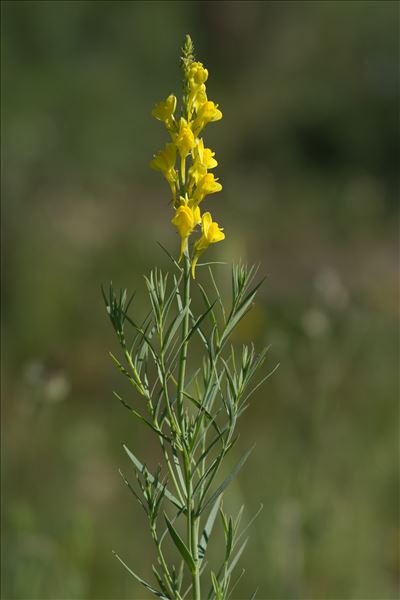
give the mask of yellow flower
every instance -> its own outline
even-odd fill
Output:
[[[207,174],[207,170],[214,168],[218,165],[217,161],[213,158],[215,154],[210,148],[204,148],[204,144],[203,139],[198,139],[193,152],[193,162],[189,170],[189,175],[191,179],[190,185],[191,189]]]
[[[154,157],[149,165],[154,169],[160,171],[164,174],[167,179],[172,170],[174,170],[176,159],[176,146],[172,143],[167,143],[164,150],[160,150]]]
[[[202,177],[198,183],[195,191],[193,195],[193,202],[197,205],[203,200],[205,196],[218,192],[222,190],[222,185],[218,181],[212,173],[208,173]]]
[[[181,238],[180,259],[182,258],[186,245],[187,239],[197,224],[198,225],[201,221],[199,207],[189,207],[185,200],[181,199],[184,203],[177,208],[175,215],[171,221],[177,228]]]
[[[204,142],[201,137],[197,142],[195,150],[195,160],[199,160],[203,164],[206,169],[210,169],[215,167],[219,164],[217,162],[213,157],[215,156],[215,152],[208,148],[204,148]]]
[[[193,97],[191,100],[192,104],[193,102],[194,109],[198,112],[200,107],[208,101],[207,95],[206,92],[206,86],[202,83],[198,88],[197,87],[193,93],[192,91]]]
[[[169,184],[172,192],[172,203],[174,215],[171,221],[178,231],[181,240],[180,257],[188,250],[188,238],[196,227],[202,222],[202,235],[190,253],[193,260],[193,276],[198,257],[210,243],[214,243],[225,238],[217,223],[213,223],[210,213],[206,213],[202,221],[199,206],[206,196],[221,191],[222,186],[210,170],[214,169],[218,164],[213,151],[205,147],[200,132],[207,124],[222,119],[222,112],[214,102],[208,100],[206,86],[208,71],[202,63],[193,59],[193,44],[187,35],[183,52],[182,62],[185,80],[184,94],[178,114],[177,109],[177,98],[172,94],[153,108],[152,115],[165,124],[171,138],[164,148],[154,155],[149,166],[161,172]]]
[[[187,78],[191,87],[192,88],[204,84],[208,77],[208,70],[204,68],[202,62],[192,62],[189,67],[187,74]]]
[[[150,163],[151,168],[160,172],[164,175],[170,186],[174,199],[176,194],[176,183],[178,179],[177,173],[175,169],[176,155],[176,146],[172,143],[166,144],[165,149],[158,152]]]
[[[185,159],[187,156],[195,146],[195,138],[192,130],[189,126],[186,120],[182,117],[180,121],[180,126],[179,131],[175,139],[175,144],[179,151],[181,158]]]
[[[192,275],[195,279],[195,270],[198,259],[203,252],[207,249],[209,245],[221,241],[225,238],[225,234],[223,233],[223,229],[219,227],[218,223],[212,221],[211,213],[207,212],[202,215],[202,237],[194,244],[194,256],[192,262]]]
[[[152,115],[158,120],[163,121],[168,129],[172,129],[175,125],[175,120],[174,115],[176,108],[177,100],[175,96],[171,94],[167,98],[166,100],[159,103],[153,108]]]
[[[193,126],[193,130],[196,136],[209,122],[219,121],[222,117],[222,112],[218,109],[218,105],[217,105],[212,101],[207,101],[200,106],[195,120]]]

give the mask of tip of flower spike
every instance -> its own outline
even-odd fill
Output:
[[[185,58],[189,58],[190,56],[194,59],[194,44],[190,35],[191,34],[186,34],[184,43],[182,49],[182,53]]]
[[[190,35],[186,34],[184,43],[182,49],[182,54],[181,59],[182,67],[185,73],[188,69],[189,65],[195,60],[194,51],[195,53],[194,45]]]

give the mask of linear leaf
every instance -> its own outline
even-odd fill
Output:
[[[239,582],[242,578],[245,572],[245,571],[244,567],[234,583],[232,585],[228,596],[227,599],[228,600],[230,599],[234,590],[237,586]]]
[[[169,598],[160,592],[154,589],[153,587],[140,577],[128,567],[128,566],[114,550],[113,553],[119,561],[131,575],[147,589],[162,600],[169,600]]]
[[[186,314],[188,309],[186,308],[178,313],[176,317],[171,323],[167,331],[164,339],[162,348],[162,352],[166,351],[171,341],[175,335]]]
[[[186,397],[199,409],[199,413],[203,413],[204,416],[206,416],[208,421],[209,421],[210,425],[212,425],[218,434],[220,433],[219,427],[215,421],[215,415],[214,418],[201,403],[191,395],[184,391],[183,393],[185,397]]]
[[[220,505],[221,501],[221,496],[219,496],[216,501],[210,512],[209,516],[207,520],[198,546],[199,552],[199,557],[201,560],[204,558],[209,540]]]
[[[208,268],[210,276],[211,279],[217,295],[217,298],[219,302],[224,321],[225,322],[226,322],[226,318],[225,309],[222,300],[221,295],[215,280],[211,267]]]
[[[187,564],[192,574],[194,574],[196,570],[196,566],[193,558],[189,550],[175,529],[165,513],[164,514],[165,520],[170,534],[180,554]]]
[[[198,288],[199,286],[204,301],[207,307],[208,308],[212,307],[212,304],[208,297],[208,296],[204,288],[201,284],[198,284]],[[215,314],[213,310],[211,310],[210,315],[213,325],[217,326],[217,322]]]
[[[230,516],[229,520],[226,539],[226,550],[225,560],[226,562],[229,558],[232,550],[233,538],[233,524],[232,519]]]
[[[152,565],[152,570],[155,577],[163,593],[168,597],[168,591],[165,585],[161,576],[154,565]]]
[[[223,482],[206,502],[202,507],[199,507],[198,514],[199,516],[211,503],[212,505],[215,501],[222,493],[229,484],[234,478],[240,470],[253,450],[255,445],[253,445],[242,457],[225,480]]]
[[[161,243],[157,241],[157,243],[160,247],[167,255],[177,268],[178,270],[182,272],[183,270],[175,259],[171,254]]]
[[[261,503],[259,508],[253,516],[248,523],[239,534],[236,538],[234,543],[234,547],[236,546],[238,542],[243,536],[257,518],[263,509],[263,504]]]
[[[257,291],[262,284],[264,280],[264,278],[251,290],[238,306],[233,308],[228,318],[226,325],[222,334],[220,342],[221,348],[229,336],[231,332],[234,328],[251,308],[253,302]]]
[[[199,327],[201,323],[204,319],[212,310],[213,306],[214,306],[215,302],[214,302],[195,322],[189,331],[185,339],[186,343]]]
[[[280,363],[277,363],[275,367],[265,376],[261,379],[261,381],[256,384],[249,392],[243,400],[243,404],[245,403],[264,382],[271,377],[280,366]]]
[[[182,505],[176,497],[166,488],[159,482],[158,482],[156,487],[160,490],[164,491],[165,495],[170,501],[173,505],[174,504],[177,508],[182,509]],[[145,467],[127,447],[124,443],[123,447],[128,456],[138,470],[143,473]],[[154,483],[155,479],[151,473],[148,473],[148,476],[150,483]]]
[[[116,398],[120,401],[122,405],[128,409],[135,417],[146,425],[154,432],[159,436],[160,436],[167,441],[171,442],[170,438],[164,434],[161,430],[157,428],[150,422],[127,403],[123,399],[118,393],[114,391],[113,393]]]
[[[249,538],[246,538],[245,540],[232,560],[226,572],[226,576],[229,577],[236,566],[247,544]]]
[[[132,377],[122,364],[119,361],[110,351],[109,355],[116,366],[120,372],[128,378],[130,382],[141,395],[144,395],[143,390],[138,384]]]
[[[174,276],[174,286],[171,292],[164,305],[163,310],[163,317],[164,321],[167,319],[170,309],[175,298],[175,297],[183,276],[183,274],[182,273],[178,279]]]
[[[123,480],[126,485],[131,492],[147,514],[146,508],[143,503],[140,497],[136,492],[130,483],[124,475],[120,469],[119,472],[119,473]]]

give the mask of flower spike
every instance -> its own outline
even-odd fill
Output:
[[[202,234],[193,247],[193,256],[188,252],[188,257],[191,261],[193,277],[195,273],[195,267],[199,256],[210,244],[221,240],[225,237],[217,223],[213,222],[210,213],[206,212],[201,218],[199,206],[207,196],[222,191],[222,185],[210,170],[215,168],[218,164],[213,151],[205,146],[203,138],[198,137],[207,124],[222,119],[222,113],[217,104],[208,99],[206,87],[209,76],[208,68],[194,58],[194,47],[190,36],[186,36],[181,58],[184,77],[184,90],[180,110],[181,118],[176,117],[178,98],[172,94],[155,106],[151,114],[158,120],[164,123],[170,135],[171,141],[155,155],[149,166],[163,174],[171,189],[175,213],[171,221],[177,229],[181,240],[179,261],[188,248],[188,242],[198,225],[202,224]]]

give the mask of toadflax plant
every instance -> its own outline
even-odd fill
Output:
[[[129,381],[133,388],[133,405],[115,394],[125,407],[143,424],[159,443],[161,464],[153,472],[146,464],[146,456],[136,456],[136,449],[123,447],[132,464],[136,482],[121,474],[125,483],[144,511],[155,548],[154,583],[147,582],[138,575],[116,554],[119,561],[149,592],[162,599],[181,600],[185,598],[227,600],[244,571],[235,577],[234,571],[246,545],[245,529],[239,529],[243,507],[235,518],[226,514],[221,502],[226,488],[246,462],[252,449],[246,451],[225,478],[220,476],[223,463],[239,438],[236,430],[238,419],[248,406],[249,397],[269,375],[254,383],[255,373],[265,360],[266,350],[257,355],[252,344],[236,351],[229,343],[232,332],[251,307],[260,283],[252,285],[256,270],[239,264],[232,269],[232,296],[230,308],[226,309],[210,264],[198,264],[198,259],[210,245],[223,240],[226,235],[208,212],[202,212],[206,197],[222,190],[222,186],[210,170],[218,166],[213,152],[205,146],[202,134],[207,124],[223,117],[217,105],[208,99],[206,91],[208,72],[200,62],[195,61],[192,41],[187,35],[182,52],[184,88],[179,117],[176,98],[173,94],[155,107],[152,113],[166,128],[171,140],[153,158],[150,165],[163,174],[170,188],[174,213],[172,221],[180,237],[180,250],[175,257],[166,251],[173,264],[173,276],[155,269],[145,279],[151,309],[142,321],[132,313],[132,298],[128,299],[126,290],[116,293],[111,285],[103,294],[107,311],[121,347],[120,358],[110,354],[118,369]],[[209,565],[207,559],[209,542],[217,517],[221,522],[225,545],[219,564]],[[197,269],[207,266],[208,284],[195,281]],[[197,313],[191,300],[193,287],[203,308]],[[200,232],[193,244],[188,243],[200,226]],[[201,347],[203,356],[199,360],[196,345]]]

